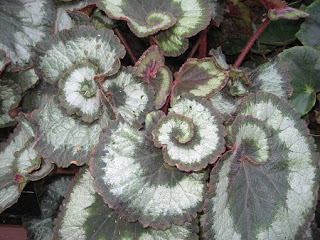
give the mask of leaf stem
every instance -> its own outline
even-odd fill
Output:
[[[119,38],[121,42],[124,46],[130,58],[134,65],[137,61],[137,58],[136,58],[127,42],[123,36],[118,28],[115,28],[114,31],[115,33]]]
[[[207,49],[207,33],[210,26],[210,24],[208,27],[200,32],[200,34],[199,41],[200,39],[199,48],[199,55],[198,53],[199,58],[204,58],[206,57]]]
[[[202,39],[198,38],[196,42],[193,46],[187,58],[188,59],[193,57],[198,48],[200,44],[200,40]]]
[[[243,49],[242,51],[235,62],[234,65],[235,68],[239,68],[245,57],[253,45],[254,43],[267,26],[270,22],[270,20],[268,16],[264,21],[254,33],[249,40],[246,45]]]

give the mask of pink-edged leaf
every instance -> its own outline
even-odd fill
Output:
[[[173,94],[171,101],[172,104],[184,94],[191,93],[197,96],[204,97],[208,97],[212,95],[220,90],[226,85],[228,78],[228,72],[218,67],[213,58],[205,58],[201,59],[189,59],[180,69],[175,75],[175,79],[174,86],[172,94]]]
[[[155,147],[152,140],[145,133],[136,129],[128,123],[120,119],[115,122],[101,134],[99,143],[95,149],[90,164],[91,172],[95,180],[96,189],[112,209],[115,209],[125,220],[132,221],[138,220],[145,227],[151,226],[156,229],[168,229],[174,224],[181,225],[187,221],[189,222],[196,217],[197,211],[201,211],[203,202],[203,195],[206,190],[206,173],[201,172],[197,173],[189,173],[182,172],[175,168],[171,167],[162,160],[163,156],[161,150]],[[148,121],[149,126],[154,121]],[[148,129],[153,127],[148,126]]]

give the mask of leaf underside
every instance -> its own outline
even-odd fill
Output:
[[[169,229],[165,231],[157,230],[150,228],[144,228],[138,222],[134,223],[130,223],[123,220],[117,213],[112,210],[104,203],[102,198],[95,191],[93,185],[93,179],[87,169],[82,169],[73,184],[64,203],[64,207],[55,223],[53,239],[70,239],[97,239],[106,240],[111,238],[114,239],[157,239],[161,240],[170,239],[178,239],[182,240],[187,239],[198,239],[196,221],[180,226],[173,226]]]
[[[151,139],[122,120],[116,120],[100,137],[100,141],[95,149],[90,163],[92,176],[95,178],[95,184],[97,192],[101,195],[111,208],[120,213],[121,217],[129,221],[134,221],[138,220],[144,227],[152,226],[153,228],[162,230],[170,228],[174,223],[180,225],[195,218],[197,211],[201,210],[203,202],[203,197],[206,190],[206,174],[201,172],[189,174],[182,172],[175,168],[169,166],[163,162],[163,158],[161,150],[155,147]],[[154,121],[148,121],[149,126]],[[148,129],[154,127],[148,126]]]
[[[314,144],[308,132],[304,123],[288,103],[272,94],[260,92],[249,96],[240,105],[237,112],[241,119],[237,125],[248,124],[248,118],[257,123],[263,128],[271,130],[271,157],[259,154],[268,158],[262,164],[258,164],[245,157],[248,152],[247,147],[242,147],[236,144],[236,147],[225,155],[211,173],[210,190],[207,196],[205,206],[205,221],[204,232],[208,239],[292,239],[300,239],[304,233],[314,213],[313,209],[316,201],[317,178],[319,173],[318,162],[319,157],[315,150]],[[256,144],[250,144],[251,152],[257,157],[259,152],[264,153],[263,148],[258,148]],[[261,138],[262,133],[255,133],[249,134],[249,138]],[[239,135],[236,131],[234,138]],[[245,128],[244,133],[248,134]]]

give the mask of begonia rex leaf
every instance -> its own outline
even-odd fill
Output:
[[[175,101],[181,97],[181,95],[188,93],[192,93],[196,96],[205,97],[209,97],[223,88],[227,82],[228,78],[228,72],[220,68],[215,62],[213,58],[205,58],[201,59],[190,59],[185,63],[175,75],[174,80],[175,78],[174,86],[172,92],[172,97],[171,102],[173,106]]]
[[[32,50],[36,43],[47,38],[51,34],[55,16],[55,6],[51,0],[1,0],[0,5],[0,49],[3,49],[12,61],[10,68],[26,68],[31,65],[30,58]]]
[[[260,92],[251,95],[242,101],[236,113],[237,117],[231,129],[234,146],[232,150],[226,153],[212,171],[210,181],[210,190],[206,197],[204,230],[206,238],[211,239],[259,239],[263,240],[280,239],[301,239],[307,229],[312,218],[317,197],[319,168],[318,163],[319,156],[315,149],[314,142],[307,130],[307,126],[290,105],[284,100],[272,94]]]
[[[137,123],[141,124],[144,119],[144,115],[150,111],[151,111],[153,104],[154,94],[151,87],[144,82],[142,78],[137,77],[133,68],[131,67],[123,67],[117,74],[110,77],[105,80],[102,85],[103,89],[105,93],[109,98],[115,112],[118,113],[125,119],[133,124]]]
[[[90,239],[94,239],[107,240],[111,238],[114,239],[125,239],[132,240],[155,239],[159,240],[174,239],[178,240],[191,239],[198,240],[196,221],[180,226],[173,225],[171,228],[165,231],[157,230],[150,228],[143,228],[141,224],[137,222],[133,223],[127,222],[121,218],[119,214],[108,207],[108,205],[104,203],[102,198],[94,191],[94,180],[87,169],[82,169],[69,191],[65,200],[63,209],[55,223],[53,239],[67,240]]]
[[[201,211],[203,204],[203,195],[206,191],[206,173],[201,172],[188,174],[166,164],[163,160],[161,149],[155,147],[152,140],[142,132],[137,130],[133,126],[120,119],[111,124],[100,136],[100,141],[93,153],[93,157],[90,163],[91,172],[95,180],[96,191],[103,196],[105,202],[113,209],[119,213],[121,217],[130,222],[138,220],[145,227],[151,226],[156,229],[164,230],[169,228],[174,224],[180,225],[195,218],[197,211]]]
[[[178,0],[174,1],[170,0],[148,2],[140,0],[136,1],[128,0],[113,1],[109,0],[100,0],[97,5],[107,13],[109,17],[127,21],[130,28],[138,37],[145,37],[160,32],[155,38],[157,43],[166,56],[177,56],[181,54],[187,49],[188,43],[187,38],[193,36],[205,28],[206,28],[210,21],[211,17],[211,12],[209,3],[205,0]]]
[[[46,96],[46,101],[41,109],[33,111],[31,115],[32,120],[36,128],[37,134],[36,142],[34,148],[44,157],[49,159],[55,163],[60,167],[67,167],[71,164],[82,165],[89,162],[90,156],[92,150],[98,142],[100,131],[107,126],[111,119],[114,119],[114,115],[107,103],[103,104],[103,113],[99,119],[91,123],[85,123],[75,116],[68,116],[60,106],[58,100],[49,95]]]
[[[106,76],[114,74],[120,69],[120,58],[123,58],[125,54],[125,50],[123,46],[115,35],[111,29],[97,30],[93,27],[83,26],[78,27],[75,27],[70,30],[64,30],[54,35],[48,39],[39,43],[35,49],[35,55],[33,60],[36,73],[41,78],[50,83],[56,83],[70,67],[86,62],[88,62],[94,65],[98,68],[97,72],[97,76]]]
[[[29,121],[24,117],[20,115],[19,120],[19,124],[6,142],[0,144],[0,160],[1,164],[0,169],[0,212],[9,207],[17,201],[24,187],[29,180],[37,180],[49,173],[52,169],[52,165],[48,168],[46,172],[43,172],[37,176],[33,175],[33,171],[38,169],[41,164],[41,156],[33,148],[35,132]]]
[[[214,110],[210,103],[200,98],[191,95],[180,98],[170,110],[168,115],[160,119],[153,132],[155,144],[158,147],[162,147],[164,159],[169,165],[178,167],[178,169],[185,171],[198,171],[204,168],[210,163],[214,163],[225,150],[224,142],[225,130],[222,121],[222,117]]]
[[[11,80],[1,80],[0,78],[0,128],[11,126],[16,124],[16,120],[11,117],[10,114],[11,111],[18,107],[19,103],[20,103],[22,91],[19,85],[18,85],[14,82]]]

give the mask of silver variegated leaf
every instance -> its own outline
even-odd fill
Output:
[[[248,77],[251,84],[252,84],[250,88],[250,92],[254,92],[261,91],[272,93],[278,96],[278,97],[287,98],[292,94],[293,90],[290,83],[291,79],[288,68],[285,61],[281,61],[279,57],[276,57],[269,62],[261,65],[259,67],[248,73]]]
[[[153,133],[154,137],[155,145],[162,148],[164,159],[170,166],[177,166],[180,170],[187,171],[198,171],[215,162],[218,158],[225,150],[225,143],[224,138],[225,134],[225,129],[222,123],[223,121],[221,115],[214,110],[210,103],[200,98],[190,95],[179,99],[171,109],[168,115],[160,119]]]
[[[58,33],[60,31],[67,29],[71,29],[74,25],[71,18],[68,14],[68,11],[72,11],[74,9],[78,10],[83,8],[96,2],[96,0],[85,0],[77,1],[79,0],[74,1],[70,0],[72,1],[60,1],[66,3],[58,3],[57,6],[57,15],[56,20],[54,26],[54,33]]]
[[[161,150],[155,147],[151,139],[144,132],[140,132],[129,124],[120,119],[112,123],[110,127],[106,129],[100,137],[100,141],[94,151],[92,159],[90,163],[92,176],[95,178],[95,183],[96,189],[108,204],[112,208],[119,212],[120,216],[129,221],[134,221],[138,220],[144,227],[150,226],[156,229],[168,229],[174,224],[180,225],[195,218],[197,211],[202,210],[203,199],[203,195],[206,191],[206,182],[207,174],[202,172],[189,174],[170,166],[164,162]],[[148,130],[153,121],[148,120]]]
[[[210,22],[211,16],[210,6],[206,0],[179,0],[175,1],[169,0],[148,2],[140,0],[136,1],[126,0],[113,1],[109,0],[100,0],[98,3],[98,7],[104,10],[110,17],[127,21],[130,28],[138,37],[145,37],[156,33],[162,30],[166,30],[156,36],[157,43],[167,56],[177,56],[183,53],[188,48],[188,42],[187,38],[196,34],[207,26]]]
[[[95,192],[93,179],[87,169],[82,169],[72,186],[64,203],[64,207],[55,223],[53,239],[67,240],[92,239],[108,240],[109,238],[116,239],[140,240],[147,239],[161,240],[172,239],[180,240],[189,239],[198,239],[197,231],[198,229],[196,221],[180,226],[173,225],[171,228],[165,231],[157,230],[150,228],[143,228],[139,222],[131,223],[125,221],[115,212],[106,205],[101,197]]]
[[[41,163],[41,157],[33,148],[35,132],[29,121],[22,116],[19,116],[19,124],[6,142],[0,144],[1,149],[0,154],[0,212],[9,207],[17,201],[21,192],[28,181],[38,179],[46,175],[52,170],[52,165],[49,164],[51,168],[36,177],[32,172],[40,167]]]
[[[38,76],[35,73],[33,68],[30,68],[30,69],[18,71],[19,72],[6,72],[0,77],[4,80],[8,80],[9,79],[13,81],[20,86],[23,92],[25,92],[29,89],[33,87],[39,80]]]
[[[125,119],[129,122],[133,123],[142,123],[145,114],[151,111],[153,104],[154,94],[151,87],[145,84],[142,78],[137,77],[133,68],[131,67],[123,67],[119,73],[113,76],[106,79],[102,85],[104,91],[109,98],[112,105],[116,113],[118,113]]]
[[[236,101],[237,99],[232,96],[224,91],[220,91],[209,98],[209,100],[214,108],[218,110],[222,116],[226,119],[228,119],[233,115],[231,115],[236,109],[237,105]]]
[[[22,91],[19,85],[18,85],[14,82],[11,80],[1,80],[0,78],[0,128],[2,128],[15,125],[16,124],[16,120],[11,117],[10,114],[11,111],[18,107],[19,103],[20,103]]]
[[[7,65],[11,63],[11,59],[10,58],[6,56],[6,52],[0,49],[0,75]]]
[[[34,63],[36,72],[39,77],[50,83],[56,83],[71,66],[86,62],[90,62],[98,68],[97,75],[99,77],[115,74],[120,68],[120,58],[123,58],[125,54],[125,50],[123,46],[115,35],[111,29],[97,30],[93,27],[83,26],[75,27],[70,30],[64,30],[56,34],[44,41],[39,43],[35,49]]]
[[[90,154],[92,150],[98,142],[100,131],[101,133],[102,128],[106,127],[114,115],[107,103],[103,105],[103,113],[99,120],[89,123],[85,123],[75,116],[68,116],[59,105],[58,100],[49,95],[48,95],[42,109],[33,111],[31,115],[34,124],[35,124],[37,132],[37,136],[35,145],[35,149],[40,152],[42,156],[49,159],[55,163],[60,167],[67,167],[71,164],[82,165],[89,162]]]
[[[319,156],[316,152],[313,140],[308,133],[306,125],[286,101],[272,94],[260,92],[249,96],[241,103],[237,111],[239,117],[232,128],[234,145],[234,149],[226,154],[213,169],[210,180],[210,190],[206,198],[205,213],[206,217],[204,230],[207,239],[261,239],[265,240],[278,239],[301,239],[308,227],[313,216],[317,195],[319,168],[318,166]],[[250,161],[245,155],[249,153],[254,155],[255,162]],[[271,142],[262,136],[267,135],[267,128],[271,133]],[[245,147],[238,139],[246,141]],[[271,148],[271,156],[266,156]],[[257,164],[260,157],[262,164]],[[251,145],[249,139],[253,139]],[[267,144],[256,142],[261,141]],[[241,136],[241,132],[246,134]]]
[[[0,32],[2,33],[0,37],[0,49],[3,49],[12,60],[11,68],[27,68],[30,64],[30,58],[32,50],[36,43],[48,37],[51,33],[54,22],[55,14],[55,6],[51,0],[3,0],[0,4]]]
[[[101,92],[98,83],[95,82],[94,79],[98,69],[93,65],[89,63],[85,63],[73,67],[67,71],[64,75],[59,81],[59,98],[63,107],[64,107],[69,115],[71,115],[75,113],[80,116],[82,120],[89,123],[99,118],[102,113]]]

